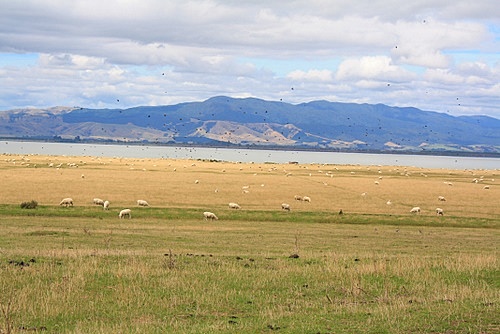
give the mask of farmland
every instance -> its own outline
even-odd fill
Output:
[[[189,160],[3,155],[0,162],[0,333],[16,333],[30,330],[63,333],[275,333],[499,333],[500,274],[498,256],[500,220],[498,170],[447,170],[391,166],[260,164]],[[91,203],[94,196],[111,202],[109,211]],[[132,219],[118,219],[118,212],[126,207],[132,210]],[[204,221],[203,211],[215,212],[220,220]],[[37,202],[37,209],[22,209],[19,204],[33,200]],[[75,206],[63,207],[58,204],[65,197],[73,198]],[[295,201],[294,195],[309,196],[312,202]],[[150,207],[137,207],[137,199],[148,200]],[[240,210],[228,209],[228,202],[238,202]],[[413,206],[421,207],[420,215],[409,214]],[[281,210],[281,203],[290,203],[291,212]],[[443,208],[444,216],[436,216],[436,207]]]

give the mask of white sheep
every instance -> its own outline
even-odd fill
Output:
[[[311,202],[311,198],[307,196],[303,196],[302,200],[305,202]]]
[[[302,196],[296,195],[295,194],[294,199],[298,201],[302,201],[303,200]]]
[[[291,210],[290,205],[286,203],[282,203],[281,206],[282,210],[289,211]]]
[[[103,209],[106,210],[110,209],[109,208],[110,203],[107,199],[106,201],[104,201],[103,205]]]
[[[205,220],[218,220],[218,218],[214,213],[210,212],[205,212],[203,213]]]
[[[142,206],[146,207],[149,206],[148,202],[144,200],[137,200],[137,204],[138,206]]]
[[[93,201],[94,204],[97,205],[102,205],[100,206],[104,205],[104,201],[102,199],[98,198],[94,198]]]
[[[439,215],[443,216],[444,214],[444,212],[442,208],[436,208],[436,213],[439,217]]]
[[[231,202],[230,204],[229,202],[229,208],[232,209],[241,209],[240,205],[236,204],[238,203]]]
[[[443,196],[438,196],[438,200],[441,201],[446,201],[446,198]]]
[[[125,218],[123,217],[128,216],[129,219],[131,219],[131,210],[129,209],[124,209],[120,211],[119,216],[120,219]]]
[[[410,214],[411,213],[419,214],[421,211],[420,207],[414,207],[410,210]]]
[[[67,207],[69,206],[73,206],[73,199],[71,198],[64,198],[60,203],[59,205],[63,205]]]

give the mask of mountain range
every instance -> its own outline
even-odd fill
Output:
[[[161,106],[144,106],[122,109],[92,109],[77,107],[54,107],[43,109],[19,109],[0,111],[0,137],[6,139],[21,139],[59,141],[117,142],[183,145],[241,146],[293,149],[359,151],[442,152],[500,154],[500,119],[484,116],[452,116],[448,114],[409,107],[397,107],[380,104],[362,104],[319,101],[297,104],[251,98],[236,98],[217,96],[201,102],[191,102]]]

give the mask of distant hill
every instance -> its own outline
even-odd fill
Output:
[[[444,113],[425,111],[414,108],[393,107],[381,104],[362,104],[316,101],[294,105],[288,103],[251,98],[240,99],[218,96],[202,102],[193,102],[162,106],[143,106],[125,109],[97,109],[58,107],[43,109],[23,109],[0,111],[0,138],[42,139],[47,140],[134,142],[181,145],[249,146],[254,147],[367,151],[451,152],[462,153],[500,153],[500,119],[484,116],[465,116],[455,117]]]

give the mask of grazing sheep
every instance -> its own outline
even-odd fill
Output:
[[[489,187],[491,186],[487,185],[482,188],[486,190],[489,189],[491,188]]]
[[[291,210],[290,205],[286,203],[282,203],[281,208],[283,209],[281,210],[289,211]]]
[[[103,205],[103,209],[106,210],[110,209],[109,208],[110,202],[106,200],[107,201],[104,201]]]
[[[410,210],[410,214],[411,213],[419,214],[421,211],[420,207],[414,207]]]
[[[94,204],[97,205],[102,205],[100,206],[104,205],[104,201],[102,199],[98,198],[94,198],[93,201]]]
[[[69,206],[73,206],[73,202],[72,198],[64,198],[60,203],[59,205],[63,205],[67,207]]]
[[[205,212],[203,213],[205,220],[218,220],[218,218],[214,213],[210,212]]]
[[[439,217],[439,215],[442,216],[444,215],[444,213],[443,209],[439,208],[436,208],[436,213]]]
[[[146,207],[149,206],[148,202],[144,200],[137,200],[137,204],[138,206],[142,206]]]
[[[438,200],[441,201],[446,201],[446,198],[443,196],[438,196]]]
[[[236,204],[238,203],[231,202],[230,204],[229,202],[229,208],[232,209],[239,209],[241,208],[240,205]]]
[[[131,210],[129,209],[124,209],[120,211],[119,216],[120,219],[125,218],[123,217],[128,216],[129,219],[131,219]]]
[[[302,196],[296,195],[295,194],[294,199],[298,201],[302,201],[303,200]]]
[[[311,202],[311,198],[307,196],[304,196],[303,199],[304,202]]]

